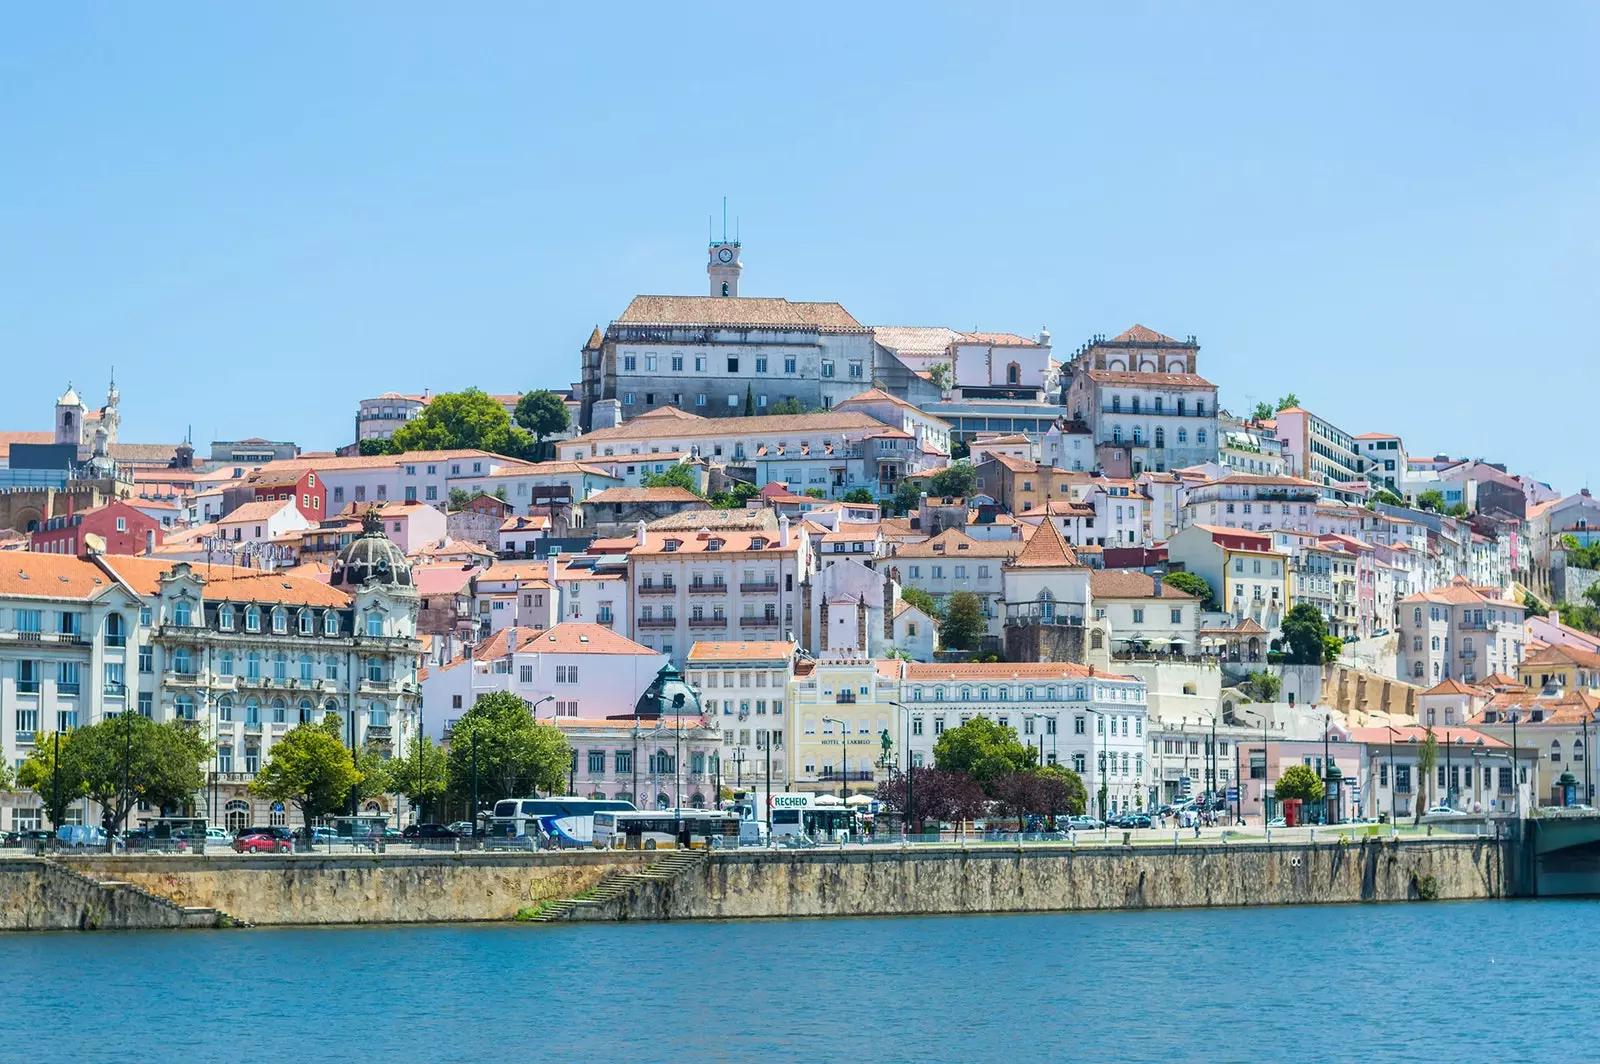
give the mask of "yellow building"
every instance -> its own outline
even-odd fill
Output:
[[[798,790],[846,794],[873,791],[883,770],[879,766],[884,757],[883,735],[895,736],[898,661],[877,661],[849,651],[833,652],[820,661],[801,660],[796,666],[790,690],[788,721],[791,778]]]
[[[1271,533],[1194,524],[1173,535],[1168,541],[1169,559],[1207,580],[1221,608],[1239,620],[1251,619],[1271,633],[1278,629],[1290,603],[1288,557],[1273,550]]]
[[[1579,690],[1600,695],[1600,655],[1583,649],[1553,643],[1541,649],[1518,664],[1517,675],[1520,683],[1536,694],[1548,691],[1553,693]]]

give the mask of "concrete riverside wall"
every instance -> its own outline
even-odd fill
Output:
[[[1062,846],[917,846],[903,853],[899,848],[718,853],[668,880],[630,877],[627,892],[599,907],[573,912],[575,919],[686,919],[1093,910],[1400,901],[1424,898],[1475,899],[1507,896],[1505,849],[1493,839],[1430,840],[1401,842],[1369,840],[1348,844],[1196,844],[1072,849]]]
[[[209,906],[252,925],[396,923],[508,920],[520,910],[588,890],[609,870],[635,871],[656,855],[636,852],[569,851],[531,854],[449,854],[354,856],[278,855],[71,857],[62,862],[95,878],[125,881],[184,906]]]
[[[217,926],[218,914],[208,909],[188,909],[124,883],[103,883],[43,859],[16,858],[0,860],[0,931],[123,929],[143,929]]]

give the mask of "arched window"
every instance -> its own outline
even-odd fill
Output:
[[[1177,432],[1177,442],[1181,445],[1187,443],[1187,430],[1181,427]]]
[[[329,698],[325,703],[323,709],[325,717],[328,714],[340,715],[341,712],[338,700]]]
[[[379,815],[383,812],[381,806],[376,802],[368,802],[364,810],[367,815]]]
[[[189,676],[194,674],[192,651],[187,647],[177,647],[173,653],[173,670],[177,675]]]
[[[1549,757],[1552,762],[1561,762],[1561,745],[1559,740],[1552,740],[1550,744]]]
[[[1413,621],[1416,625],[1422,623],[1422,611],[1420,607],[1415,607],[1413,613]]]
[[[339,672],[338,659],[333,655],[327,655],[324,660],[324,679],[337,681]]]
[[[275,652],[273,659],[273,678],[275,682],[286,682],[287,678],[287,666],[288,662],[287,655],[282,652]]]
[[[338,613],[331,609],[324,612],[324,633],[330,636],[334,636],[338,635],[340,630]]]
[[[178,719],[193,721],[195,717],[195,700],[193,696],[186,694],[181,694],[175,700],[175,712]]]
[[[670,807],[670,800],[665,793],[658,793],[656,801],[656,805],[657,809],[666,809]]]
[[[1431,639],[1431,650],[1436,651],[1440,650],[1440,637],[1434,635]]]
[[[961,688],[961,700],[968,701],[971,699],[972,689],[965,686]]]
[[[248,651],[246,659],[246,680],[259,680],[261,676],[261,654],[257,651]]]
[[[1414,677],[1423,678],[1425,674],[1425,667],[1423,662],[1418,661],[1414,663],[1413,672]]]
[[[179,599],[174,606],[174,624],[181,626],[189,626],[192,622],[192,605],[185,599]]]
[[[118,613],[112,613],[107,616],[105,623],[105,645],[109,648],[121,648],[126,646],[126,631],[124,618]]]
[[[299,657],[299,680],[304,683],[311,683],[314,679],[314,659],[310,653],[302,653]]]
[[[303,698],[300,702],[298,708],[299,713],[298,722],[302,724],[312,722],[314,718],[314,714],[315,710],[314,705],[309,698]]]
[[[725,281],[721,285],[721,295],[727,298],[730,294],[730,283]]]
[[[1585,750],[1584,741],[1580,738],[1575,738],[1573,742],[1571,759],[1575,762],[1581,762],[1584,760]]]
[[[274,802],[269,809],[269,824],[273,826],[284,826],[286,822],[285,808],[281,802]]]
[[[1142,426],[1134,426],[1132,435],[1133,437],[1133,445],[1137,447],[1142,445]]]
[[[234,630],[235,624],[235,614],[234,607],[230,604],[223,604],[218,611],[218,626],[221,631],[230,631]]]
[[[253,696],[247,698],[245,705],[245,723],[248,727],[253,725],[258,726],[261,722],[260,705],[257,699]]]
[[[276,696],[271,703],[272,715],[271,719],[273,723],[281,724],[287,722],[287,705],[285,699]]]
[[[287,612],[282,606],[273,608],[271,615],[272,625],[273,632],[282,634],[287,632]]]
[[[1154,431],[1154,444],[1156,448],[1164,448],[1165,442],[1164,428],[1157,426]]]
[[[1046,589],[1041,590],[1039,600],[1039,614],[1041,622],[1047,624],[1053,624],[1055,616],[1054,596],[1047,587]]]
[[[236,833],[249,826],[250,812],[250,807],[248,802],[236,799],[226,803],[224,807],[224,816],[226,829],[232,833]]]
[[[1104,637],[1102,631],[1096,629],[1091,634],[1091,648],[1096,650],[1103,649],[1104,645]]]
[[[231,696],[224,695],[219,697],[217,704],[217,708],[218,720],[222,722],[231,722],[233,719],[233,701]]]
[[[246,608],[245,615],[245,626],[247,632],[259,632],[261,627],[261,613],[258,606],[252,605]]]
[[[701,793],[697,792],[691,796],[690,804],[692,808],[701,809],[705,808],[705,799]]]
[[[366,634],[370,637],[379,637],[383,635],[383,619],[382,614],[375,611],[369,611],[366,616]]]
[[[310,635],[314,634],[314,618],[311,610],[303,609],[298,614],[298,629],[300,634],[305,635]]]
[[[1113,427],[1112,440],[1114,444],[1120,445],[1122,442],[1122,429],[1120,425],[1114,425]]]
[[[388,727],[388,713],[386,704],[380,700],[373,700],[369,706],[369,726],[376,727]]]
[[[384,674],[383,659],[376,657],[368,657],[366,661],[366,677],[369,682],[380,683],[384,681]]]

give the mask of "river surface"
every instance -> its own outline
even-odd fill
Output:
[[[1042,915],[611,925],[477,925],[0,936],[0,964],[12,989],[0,1011],[0,1060],[29,1062],[496,1062],[840,1062],[949,1061],[955,1064],[1021,1064],[1025,1061],[1447,1062],[1588,1061],[1600,1059],[1600,1013],[1593,1006],[1595,964],[1600,954],[1600,902],[1541,901]]]

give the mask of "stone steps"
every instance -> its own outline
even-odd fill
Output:
[[[571,920],[578,911],[591,912],[627,896],[635,885],[669,881],[696,866],[710,854],[708,850],[674,850],[666,857],[636,872],[610,871],[587,891],[545,906],[531,922],[552,922]]]
[[[152,891],[129,882],[115,879],[99,879],[54,861],[46,862],[59,873],[104,893],[109,904],[117,893],[131,894],[157,908],[170,911],[176,917],[172,925],[180,927],[204,927],[249,926],[243,922],[215,908],[183,905]]]

